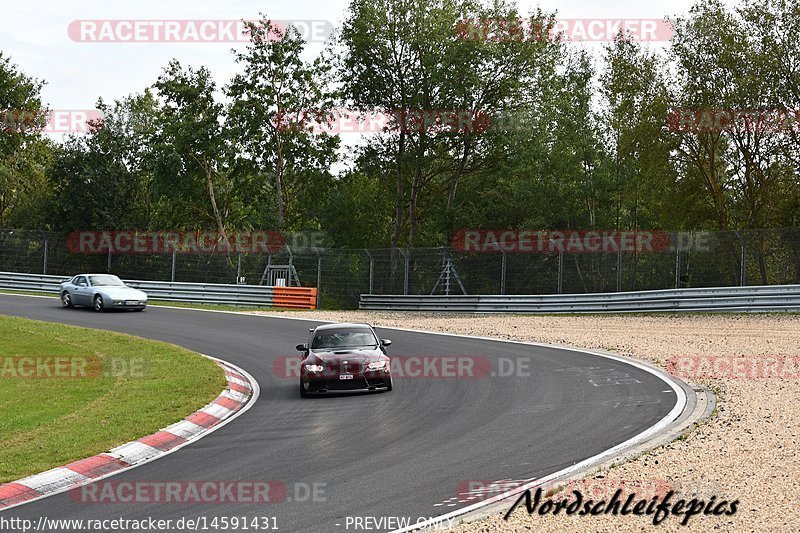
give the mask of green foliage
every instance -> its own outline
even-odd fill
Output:
[[[46,169],[50,158],[52,146],[41,138],[39,132],[46,118],[48,110],[43,106],[40,95],[43,83],[27,76],[0,51],[0,226],[23,224],[28,217],[33,217],[33,221],[43,223],[42,215],[48,203],[49,191]]]
[[[282,229],[301,229],[319,215],[320,201],[332,184],[330,167],[335,162],[339,139],[326,133],[313,133],[311,122],[318,119],[323,122],[334,106],[334,94],[327,88],[330,65],[323,55],[308,64],[301,59],[305,44],[296,27],[280,28],[264,17],[260,22],[246,22],[251,40],[245,51],[236,55],[236,62],[243,66],[243,72],[235,76],[227,88],[227,95],[232,103],[228,111],[228,123],[232,144],[232,156],[241,168],[248,169],[259,180],[266,182],[261,185],[275,200],[277,226]]]
[[[800,128],[777,131],[767,128],[680,132],[670,128],[668,118],[675,109],[800,109],[800,6],[787,0],[743,0],[734,8],[718,0],[698,0],[684,17],[675,20],[675,37],[664,52],[655,52],[622,33],[606,46],[600,63],[580,45],[541,38],[553,24],[555,14],[535,11],[523,16],[509,0],[351,0],[334,45],[309,61],[305,43],[295,28],[279,29],[267,18],[248,24],[250,43],[232,56],[239,71],[219,88],[208,69],[170,62],[152,86],[112,104],[98,103],[106,118],[88,133],[55,144],[34,128],[6,132],[0,140],[0,224],[33,228],[241,229],[324,230],[339,248],[444,246],[458,228],[615,228],[712,229],[800,226]],[[338,135],[314,130],[313,123],[326,123],[337,108],[393,114],[423,111],[493,117],[489,129],[473,123],[450,127],[403,127],[402,119],[344,151]],[[42,111],[41,82],[26,77],[6,56],[0,55],[0,108]],[[767,275],[770,251],[755,245],[762,277]],[[533,35],[519,29],[520,17],[539,32]]]

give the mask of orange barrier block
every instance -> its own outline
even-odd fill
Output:
[[[317,288],[297,287],[274,287],[273,292],[273,307],[282,308],[310,310],[316,309],[317,292]]]

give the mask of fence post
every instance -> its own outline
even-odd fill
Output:
[[[241,275],[242,259],[242,255],[240,252],[237,257],[237,272],[236,283],[237,285],[241,283]]]
[[[48,255],[48,247],[49,243],[48,239],[45,239],[44,243],[43,258],[43,275],[47,275]]]
[[[404,295],[408,295],[409,291],[409,278],[410,262],[409,253],[405,258],[404,281]]]
[[[110,246],[109,248],[107,260],[107,272],[111,273],[112,255],[112,250]]]
[[[321,293],[322,266],[322,254],[318,252],[317,259],[318,259],[317,264],[317,288],[316,307],[318,308],[320,307]]]
[[[500,294],[505,296],[506,290],[506,282],[507,260],[507,254],[504,250],[502,253],[501,272],[501,281]]]
[[[622,292],[622,249],[621,245],[617,255],[617,265],[616,274],[617,292]]]
[[[450,288],[451,268],[451,264],[448,252],[445,250],[444,252],[445,268],[444,272],[445,276],[445,292],[446,296],[450,296]]]
[[[745,239],[738,231],[734,230],[733,232],[741,244],[741,256],[740,279],[740,286],[745,286],[746,280],[746,258],[747,244]]]
[[[409,281],[409,257],[402,249],[398,248],[397,251],[401,254],[404,259],[404,295],[408,295]]]
[[[176,271],[176,250],[173,250],[172,254],[171,275],[171,282],[175,283]]]
[[[563,250],[559,250],[558,259],[558,267],[557,286],[557,290],[558,294],[562,294],[563,290],[563,273],[564,261]]]
[[[679,234],[676,240],[676,255],[675,278],[675,289],[680,288],[680,275],[681,263],[680,259],[681,247],[681,239]]]
[[[746,286],[746,259],[747,247],[746,240],[743,240],[742,245],[742,249],[741,270],[740,274],[741,282],[741,286]]]
[[[369,294],[372,295],[374,290],[374,259],[368,249],[365,249],[366,254],[368,255],[369,261]]]

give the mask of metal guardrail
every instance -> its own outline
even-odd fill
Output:
[[[258,306],[298,309],[316,309],[317,288],[301,287],[278,287],[251,285],[205,284],[195,283],[164,282],[133,280],[125,280],[125,283],[146,293],[150,299],[179,302]],[[0,272],[0,289],[54,293],[58,292],[58,285],[72,277],[4,272]]]
[[[427,296],[375,295],[361,294],[360,310],[422,311],[478,313],[565,314],[606,313],[702,312],[800,312],[800,285],[778,285],[770,286],[729,287],[584,294],[535,295]]]

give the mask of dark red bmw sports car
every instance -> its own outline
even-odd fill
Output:
[[[300,395],[306,398],[309,394],[332,392],[366,390],[392,390],[390,359],[384,348],[392,343],[388,339],[380,340],[371,326],[364,324],[331,324],[320,326],[312,330],[309,343],[297,345],[297,349],[304,353],[300,371]]]

